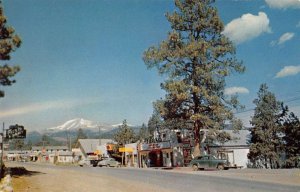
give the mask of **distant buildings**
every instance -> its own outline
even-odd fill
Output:
[[[117,160],[122,161],[125,166],[142,168],[151,167],[169,167],[188,166],[192,158],[192,153],[194,146],[192,134],[189,130],[162,130],[158,133],[156,133],[155,142],[150,143],[142,142],[127,144],[124,146],[120,146],[119,149],[115,149],[116,143],[110,139],[78,139],[77,148],[75,148],[70,151],[67,146],[33,146],[31,151],[5,151],[4,155],[7,160],[26,161],[35,161],[53,163],[76,163],[82,159],[93,160],[98,160],[107,157],[111,157],[113,151],[120,154],[119,155]],[[233,140],[223,143],[205,144],[209,151],[202,151],[214,154],[219,157],[228,159],[231,164],[246,167],[248,162],[247,155],[249,151],[249,146],[247,142],[250,132],[246,130],[240,130],[237,134],[231,130],[224,130],[230,134]]]

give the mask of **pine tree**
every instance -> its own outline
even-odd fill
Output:
[[[149,119],[148,124],[148,128],[149,134],[153,136],[153,134],[156,129],[160,129],[159,130],[163,129],[163,121],[161,116],[157,110],[155,108],[152,115]]]
[[[4,15],[3,6],[2,8],[2,3],[0,0],[0,59],[1,61],[5,61],[10,60],[11,56],[9,55],[16,50],[21,44],[21,40],[19,36],[15,34],[15,30],[11,27],[7,25],[7,20],[5,16]],[[0,65],[0,85],[5,86],[9,86],[16,82],[15,80],[11,79],[20,69],[20,67],[18,66],[11,66],[7,64],[3,64],[5,65]],[[4,91],[0,89],[0,97],[4,97]]]
[[[149,135],[148,129],[144,123],[143,123],[141,128],[140,128],[139,132],[137,136],[137,139],[141,141],[144,140],[148,139]]]
[[[75,140],[72,145],[72,147],[77,147],[78,143],[78,140],[81,139],[86,139],[89,137],[84,133],[83,129],[79,128],[77,132],[77,135]],[[70,139],[69,134],[68,132],[67,137],[68,137],[67,140],[69,140]]]
[[[253,126],[250,130],[251,135],[250,144],[250,149],[248,157],[253,165],[257,167],[272,168],[280,168],[280,157],[281,149],[283,144],[282,135],[282,128],[280,120],[284,111],[282,102],[277,101],[275,95],[269,91],[266,84],[262,84],[258,92],[258,98],[252,102],[256,105],[254,115],[250,122]]]
[[[215,130],[216,134],[222,128],[225,120],[233,119],[232,108],[240,106],[236,97],[226,98],[224,94],[225,84],[225,78],[234,72],[242,73],[244,70],[242,63],[235,58],[235,48],[232,42],[222,34],[224,27],[218,15],[217,9],[212,6],[215,0],[175,0],[176,11],[172,13],[167,13],[166,16],[171,25],[172,30],[168,34],[168,38],[156,46],[151,47],[144,52],[143,59],[148,68],[156,68],[160,74],[168,78],[160,85],[166,92],[165,98],[156,102],[155,106],[159,111],[161,116],[166,120],[177,120],[177,122],[183,122],[192,123],[196,146],[195,150],[199,149],[200,133],[199,135],[200,128]]]
[[[284,151],[286,156],[285,165],[287,167],[300,167],[300,122],[298,118],[295,114],[291,112],[287,117],[284,122],[283,124],[284,134],[283,141],[284,139]]]
[[[134,131],[127,125],[127,121],[125,120],[124,120],[122,125],[118,127],[120,128],[118,129],[117,133],[114,136],[114,140],[119,144],[125,146],[123,145],[128,144],[134,142],[136,137],[135,136]]]

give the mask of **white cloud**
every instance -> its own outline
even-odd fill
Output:
[[[287,32],[289,33],[284,33],[279,39],[278,44],[282,44],[289,40],[291,40],[294,36],[296,34],[292,33]]]
[[[280,78],[288,76],[296,75],[296,74],[300,73],[300,65],[298,66],[286,66],[282,69],[276,74],[275,78]]]
[[[243,87],[228,87],[230,88],[226,88],[224,93],[226,94],[224,95],[231,95],[239,93],[242,94],[248,94],[249,92],[249,90],[247,88]]]
[[[276,40],[271,41],[270,44],[271,46],[280,45],[286,42],[287,41],[291,40],[295,35],[295,33],[294,33],[289,32],[285,33],[280,37],[278,41]]]
[[[40,112],[55,109],[66,109],[82,105],[98,102],[94,99],[89,99],[85,101],[80,100],[76,100],[72,99],[74,100],[68,100],[50,101],[37,103],[33,103],[18,107],[19,108],[8,109],[10,110],[4,109],[3,108],[1,112],[0,110],[0,116],[1,118],[5,117],[16,116],[24,114],[27,114],[36,112]]]
[[[238,44],[254,38],[264,33],[270,33],[271,29],[269,25],[269,19],[266,13],[262,12],[259,12],[257,16],[255,15],[250,14],[250,13],[242,15],[240,18],[236,18],[226,25],[223,34],[229,38],[234,42]]]
[[[269,7],[274,8],[282,9],[291,8],[300,8],[300,1],[298,0],[265,0],[266,4],[267,3]]]

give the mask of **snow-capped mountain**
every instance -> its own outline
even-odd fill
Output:
[[[77,119],[73,119],[66,122],[61,125],[55,127],[49,128],[46,130],[53,131],[58,131],[71,130],[75,130],[80,128],[83,129],[99,129],[100,126],[101,130],[102,131],[106,131],[110,130],[114,128],[113,126],[107,124],[94,122],[89,120],[86,120],[82,118],[75,118]]]

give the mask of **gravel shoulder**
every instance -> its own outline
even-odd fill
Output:
[[[69,192],[80,192],[84,191],[93,192],[106,192],[110,191],[119,192],[130,192],[151,191],[155,191],[170,192],[166,190],[155,186],[154,186],[143,183],[135,182],[134,181],[130,182],[120,179],[113,178],[106,176],[101,175],[101,176],[90,173],[85,173],[83,174],[79,172],[66,169],[57,169],[48,167],[25,165],[26,170],[30,170],[30,174],[26,174],[19,176],[13,176],[12,183],[15,192]],[[17,166],[21,166],[18,164],[10,163],[6,166],[10,167]]]

